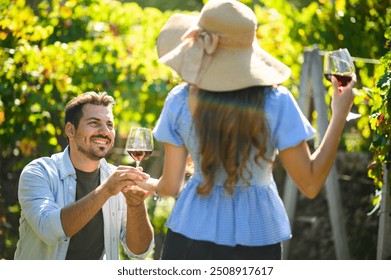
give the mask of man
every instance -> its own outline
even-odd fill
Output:
[[[137,182],[147,179],[148,175],[133,167],[127,166],[116,167],[107,163],[104,158],[113,147],[115,138],[113,111],[114,99],[105,93],[87,92],[73,99],[67,104],[65,112],[65,131],[69,144],[63,152],[34,160],[25,167],[20,177],[18,197],[21,208],[20,226],[19,230],[20,236],[15,254],[15,259],[120,259],[119,242],[129,257],[143,259],[149,254],[153,245],[153,230],[148,217],[144,201],[149,194],[136,186]]]

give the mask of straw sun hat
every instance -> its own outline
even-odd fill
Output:
[[[204,6],[198,16],[194,16],[182,14],[174,14],[164,25],[158,37],[157,46],[159,61],[171,67],[187,82],[195,85],[202,89],[213,91],[229,91],[259,85],[274,85],[282,83],[289,78],[291,71],[287,66],[259,47],[256,37],[257,19],[252,10],[238,1],[232,0],[210,0]]]

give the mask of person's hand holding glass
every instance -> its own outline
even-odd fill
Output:
[[[135,160],[136,164],[136,168],[139,168],[140,163],[143,159],[147,159],[152,153],[154,145],[153,144],[153,135],[151,129],[147,128],[139,127],[133,127],[130,131],[127,140],[125,149],[128,154]],[[143,189],[138,186],[143,182],[133,181],[136,183],[134,185],[130,185],[125,187],[122,191],[126,199],[127,204],[132,207],[141,205],[145,199],[151,195],[150,193]],[[145,177],[146,181],[149,177]]]
[[[352,59],[349,52],[346,48],[326,52],[324,56],[324,75],[327,80],[331,82],[332,76],[334,76],[338,81],[338,86],[343,87],[347,86],[352,79],[355,74],[355,67]],[[346,119],[349,120],[347,121],[361,117],[362,115],[350,112],[349,113]]]

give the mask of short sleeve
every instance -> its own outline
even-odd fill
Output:
[[[171,90],[166,98],[162,111],[156,125],[153,130],[153,134],[157,141],[162,142],[169,143],[178,146],[183,146],[184,142],[179,132],[179,128],[181,120],[181,116],[180,116],[183,106],[187,106],[187,86],[183,84],[175,87]]]
[[[265,109],[269,125],[271,135],[274,146],[279,150],[283,150],[297,145],[303,141],[306,141],[314,137],[316,132],[302,112],[293,96],[289,90],[282,86],[274,88],[268,88],[266,94],[268,95],[265,101]]]

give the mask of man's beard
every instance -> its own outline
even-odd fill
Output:
[[[100,159],[105,158],[108,153],[110,152],[113,147],[114,146],[108,147],[110,148],[106,150],[106,148],[102,147],[97,148],[102,152],[100,153],[98,153],[91,148],[87,149],[85,149],[83,145],[77,145],[77,147],[78,151],[86,156],[90,159],[95,161],[99,161]],[[102,137],[101,137],[99,138],[104,138]],[[105,138],[103,139],[108,139],[106,138]]]

